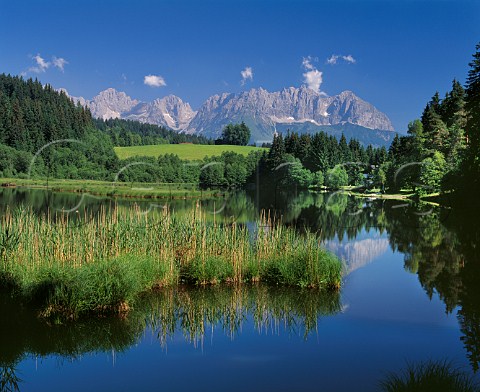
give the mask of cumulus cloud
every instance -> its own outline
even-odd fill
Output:
[[[312,64],[311,65],[312,58],[309,56],[305,58],[303,58],[302,65],[306,70],[313,70],[314,68]]]
[[[52,61],[53,65],[57,68],[62,72],[64,72],[64,66],[69,63],[63,58],[58,58],[54,56],[53,55]]]
[[[166,83],[163,77],[158,75],[148,75],[144,77],[144,84],[149,86],[152,87],[161,87],[166,86]]]
[[[356,59],[351,55],[340,55],[332,54],[330,58],[327,59],[327,63],[331,65],[334,65],[338,63],[339,61],[340,60],[351,64],[356,63]]]
[[[302,65],[306,71],[303,75],[304,79],[304,83],[311,89],[320,94],[320,88],[322,81],[322,72],[317,70],[315,66],[312,63],[311,57],[306,57],[308,58],[303,58]]]
[[[40,73],[44,72],[50,67],[51,63],[42,58],[40,54],[36,54],[38,55],[32,57],[36,64],[36,66],[31,67],[27,70],[30,72]]]
[[[64,72],[64,66],[69,63],[64,58],[53,56],[50,62],[44,58],[39,54],[34,56],[30,56],[35,63],[35,65],[30,67],[26,70],[20,73],[23,76],[25,76],[29,73],[43,73],[52,66],[58,69],[62,72]]]
[[[249,80],[252,81],[253,79],[253,71],[252,67],[246,67],[245,69],[240,72],[242,77],[242,79],[241,84],[244,85],[248,79]]]

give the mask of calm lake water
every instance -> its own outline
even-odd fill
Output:
[[[424,205],[405,205],[397,201],[360,199],[340,194],[316,194],[281,190],[277,192],[239,192],[220,199],[201,202],[218,221],[235,221],[252,226],[261,209],[272,209],[284,224],[317,232],[329,249],[345,260],[344,284],[340,293],[323,294],[313,291],[260,286],[191,288],[181,287],[166,290],[143,299],[126,319],[112,318],[85,320],[65,325],[49,325],[36,318],[32,310],[21,306],[6,295],[0,295],[0,376],[23,391],[84,390],[119,391],[143,390],[260,391],[270,390],[375,391],[387,373],[403,369],[407,362],[446,359],[474,374],[480,362],[480,267],[477,250],[480,243],[475,211],[455,210]],[[82,210],[95,211],[113,202],[104,198],[85,197],[79,207],[80,195],[5,188],[0,193],[0,210],[26,204],[40,213],[48,208],[64,209],[82,224]],[[193,200],[159,200],[139,203],[146,210],[167,206],[179,214],[197,202]],[[121,201],[127,207],[134,201]]]

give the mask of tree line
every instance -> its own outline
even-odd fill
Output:
[[[61,178],[86,178],[101,179],[106,178],[118,162],[110,138],[95,127],[89,109],[75,103],[62,91],[57,91],[48,84],[44,86],[37,80],[25,80],[21,77],[0,74],[0,177],[26,176],[30,172],[32,176],[44,176],[49,175]],[[43,149],[42,153],[35,157],[35,155],[41,148],[55,141],[55,145]]]
[[[470,68],[465,88],[454,78],[451,89],[441,99],[439,92],[435,93],[424,109],[421,118],[411,122],[408,126],[408,135],[394,139],[389,149],[388,160],[381,168],[387,175],[388,187],[394,191],[405,187],[410,188],[420,195],[438,192],[450,192],[453,196],[452,200],[468,200],[478,202],[478,193],[480,189],[480,44],[477,44],[473,59],[469,64]]]
[[[300,135],[295,132],[288,132],[284,138],[282,134],[275,134],[269,153],[263,157],[259,164],[259,168],[264,184],[288,186],[292,185],[303,188],[325,186],[332,188],[337,188],[348,185],[357,186],[364,186],[373,179],[376,169],[386,161],[388,153],[385,147],[375,148],[370,145],[364,147],[357,139],[352,139],[348,142],[343,134],[339,140],[335,137],[322,132],[313,135],[305,134]]]
[[[146,162],[121,173],[124,179],[130,181],[149,181],[192,183],[207,187],[242,186],[248,182],[260,181],[262,185],[337,188],[348,185],[366,188],[376,188],[386,192],[397,192],[402,189],[409,189],[419,195],[445,191],[454,192],[458,197],[474,199],[480,190],[480,45],[478,44],[470,68],[465,89],[458,80],[453,80],[451,89],[441,99],[439,92],[435,93],[424,109],[421,118],[410,122],[406,136],[396,135],[389,149],[362,145],[355,139],[347,140],[343,134],[339,140],[322,132],[312,135],[289,132],[285,135],[276,134],[268,152],[251,154],[246,157],[232,153],[194,163],[180,160],[177,156],[168,155],[157,158],[134,158]],[[94,120],[89,110],[74,102],[63,92],[35,80],[2,74],[0,78],[0,176],[8,177],[32,175],[71,178],[109,179],[133,159],[122,161],[114,154],[113,146],[167,143],[185,143],[212,144],[216,143],[247,144],[251,132],[245,124],[229,124],[223,131],[221,139],[215,141],[199,136],[180,134],[159,126],[124,120]],[[36,155],[37,151],[47,144],[58,140],[62,141]]]
[[[203,144],[214,144],[213,140],[200,135],[200,136],[176,132],[165,127],[152,124],[143,123],[136,121],[120,119],[110,119],[106,120],[100,119],[94,119],[95,126],[109,136],[115,146],[133,146],[163,144],[178,144],[182,143]]]

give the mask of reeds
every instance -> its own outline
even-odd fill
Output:
[[[180,216],[166,209],[154,209],[147,213],[139,208],[116,208],[109,210],[103,208],[96,214],[84,212],[82,216],[62,213],[49,213],[39,216],[27,209],[6,212],[0,219],[0,286],[12,288],[19,296],[40,302],[45,316],[60,312],[74,317],[80,314],[92,312],[126,312],[139,293],[160,287],[179,283],[212,284],[223,282],[236,283],[264,281],[273,284],[338,290],[341,280],[341,262],[319,246],[319,240],[312,234],[302,235],[273,221],[268,214],[263,214],[253,230],[234,223],[229,225],[212,223],[200,206]]]
[[[447,361],[429,361],[416,364],[408,364],[407,369],[399,374],[390,374],[385,380],[381,382],[381,387],[383,391],[392,392],[435,392],[439,391],[462,392],[476,392],[480,391],[480,386],[468,374],[452,365],[452,363]]]

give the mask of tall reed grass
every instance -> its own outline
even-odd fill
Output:
[[[428,361],[415,364],[408,364],[407,368],[401,374],[390,374],[380,385],[383,391],[390,392],[436,392],[440,391],[459,392],[476,392],[480,391],[480,386],[469,374],[460,369],[455,367],[451,362],[445,361]]]
[[[116,208],[109,210],[102,208],[99,213],[77,217],[63,213],[49,213],[39,216],[27,209],[8,210],[0,219],[0,287],[8,288],[21,297],[37,302],[43,309],[43,315],[62,313],[72,317],[91,312],[126,312],[139,293],[159,287],[181,283],[208,284],[227,282],[236,284],[263,281],[271,284],[330,289],[339,289],[341,280],[341,262],[321,247],[314,234],[301,235],[271,219],[268,214],[262,214],[253,231],[236,224],[226,225],[209,222],[205,211],[197,207],[181,217],[163,208],[146,213],[138,208]]]

